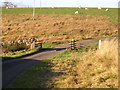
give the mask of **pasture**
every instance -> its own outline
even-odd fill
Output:
[[[83,9],[75,8],[36,8],[35,14],[36,13],[34,22],[32,19],[32,8],[13,8],[7,9],[3,8],[3,15],[2,13],[3,21],[3,36],[5,36],[3,39],[3,41],[9,40],[5,39],[7,35],[7,39],[9,37],[12,39],[15,39],[15,37],[19,37],[21,34],[25,36],[26,34],[28,35],[33,34],[33,36],[37,35],[39,39],[41,36],[47,39],[49,38],[47,36],[51,37],[48,39],[55,37],[53,38],[60,36],[59,39],[62,35],[62,38],[65,37],[69,39],[73,38],[75,38],[70,36],[74,36],[69,34],[80,34],[76,36],[78,36],[86,39],[88,35],[89,37],[87,38],[92,38],[96,37],[96,33],[99,33],[103,31],[104,35],[97,35],[99,36],[97,37],[112,36],[110,34],[105,35],[106,34],[106,30],[110,30],[108,31],[113,33],[114,29],[116,31],[117,28],[118,16],[117,12],[118,10],[114,8],[110,8],[108,12],[105,11],[105,8],[99,10],[96,8],[91,8],[87,10]],[[79,13],[78,14],[74,14],[75,11],[79,11]],[[91,32],[95,32],[94,33],[90,33],[86,31],[91,30]],[[8,35],[12,34],[12,36],[10,36]],[[113,28],[108,28],[108,27],[112,27]],[[116,34],[112,35],[113,36],[116,36],[114,35]],[[96,31],[97,29],[98,31],[98,32]],[[39,34],[39,35],[36,34],[40,33]],[[34,33],[33,31],[34,29]],[[113,31],[111,31],[112,29]],[[84,32],[84,35],[83,34]],[[45,36],[47,37],[44,37]]]
[[[28,38],[35,37],[39,40],[43,40],[43,47],[46,48],[54,47],[61,44],[70,42],[72,38],[73,39],[77,41],[96,38],[101,38],[118,36],[118,9],[113,8],[109,8],[108,12],[105,7],[101,9],[95,8],[89,8],[85,10],[85,8],[36,8],[35,17],[34,21],[32,15],[32,8],[13,8],[7,9],[3,8],[3,15],[2,13],[3,21],[3,37],[2,35],[3,42],[8,42],[8,41],[20,39],[26,37]],[[118,84],[117,80],[118,78],[117,73],[118,69],[117,67],[118,63],[117,62],[118,58],[117,53],[117,49],[118,45],[117,40],[113,40],[109,41],[106,40],[105,43],[102,44],[104,49],[100,50],[98,48],[98,43],[96,43],[92,45],[85,46],[73,51],[69,50],[64,51],[57,55],[47,59],[41,61],[33,67],[29,68],[18,76],[12,83],[8,85],[9,88],[13,87],[20,88],[39,88],[37,87],[44,88],[99,88],[117,88]],[[76,14],[74,13],[78,11]]]
[[[77,11],[81,12],[77,15],[80,16],[84,16],[88,15],[95,16],[107,16],[111,18],[110,21],[113,22],[117,23],[118,15],[118,8],[109,8],[109,11],[107,12],[105,12],[106,8],[102,8],[100,11],[98,8],[89,8],[89,10],[85,10],[84,8],[36,8],[35,11],[36,9],[35,13],[38,14],[48,14],[46,15],[50,14],[65,15],[74,15],[75,10],[76,11]],[[8,9],[4,8],[2,10],[4,15],[5,14],[32,14],[32,12],[33,8],[12,8]]]
[[[56,43],[59,45],[58,43],[66,43],[70,41],[72,39],[74,39],[78,41],[88,39],[98,38],[113,37],[118,35],[118,29],[117,31],[118,26],[117,23],[118,19],[118,15],[117,13],[118,9],[113,8],[109,8],[109,11],[105,12],[106,8],[102,8],[100,11],[98,8],[88,8],[88,10],[77,8],[36,8],[35,14],[35,18],[33,21],[32,10],[34,9],[30,8],[8,8],[10,9],[3,8],[2,10],[3,12],[2,17],[3,21],[2,40],[4,42],[9,42],[13,40],[16,40],[21,39],[25,37],[26,38],[36,37],[38,40],[42,40],[44,44],[45,43],[51,43],[50,46],[51,46]],[[75,11],[77,11],[80,13],[75,14]]]

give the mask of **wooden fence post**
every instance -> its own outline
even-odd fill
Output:
[[[41,48],[42,50],[42,41],[36,41],[35,46],[36,47],[40,50]]]
[[[99,49],[101,49],[101,40],[99,40]]]
[[[71,42],[70,46],[71,44],[71,50],[75,50],[76,48],[76,41],[72,39]]]

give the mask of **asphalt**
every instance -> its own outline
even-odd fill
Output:
[[[29,56],[21,58],[10,60],[2,62],[2,88],[8,87],[7,86],[12,80],[14,80],[15,77],[28,68],[32,66],[40,61],[52,56],[53,56],[65,50],[70,48],[70,45],[68,44],[64,44],[66,45],[62,45],[51,49],[45,50],[39,53]],[[93,40],[88,40],[77,42],[76,45],[77,48],[80,47],[87,45],[89,45],[95,43],[99,41],[99,39],[95,39]],[[109,38],[109,40],[112,39],[114,38]],[[100,39],[103,40],[105,39]]]

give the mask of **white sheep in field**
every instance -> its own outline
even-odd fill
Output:
[[[108,7],[105,11],[109,11]]]
[[[75,10],[75,14],[78,14],[80,12],[76,11]]]
[[[85,10],[88,10],[88,8],[85,8]]]
[[[6,7],[7,10],[9,7]]]
[[[97,8],[100,10],[103,8],[99,7]]]

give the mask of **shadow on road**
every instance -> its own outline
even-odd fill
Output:
[[[42,82],[47,80],[50,80],[50,77],[55,76],[53,75],[58,75],[58,73],[60,74],[61,72],[54,72],[54,74],[51,70],[50,72],[50,62],[48,66],[48,62],[40,58],[43,58],[41,57],[46,58],[52,56],[61,51],[67,48],[44,48],[41,50],[36,52],[25,56],[20,58],[14,58],[8,57],[6,58],[11,58],[11,59],[6,61],[6,59],[2,64],[2,72],[3,80],[2,78],[3,86],[3,87],[7,87],[5,86],[8,85],[13,79],[14,81],[14,78],[27,68],[31,67],[33,64],[38,63],[38,67],[34,68],[34,70],[25,73],[25,76],[27,75],[29,76],[24,78],[24,77],[24,75],[22,76],[23,78],[22,78],[18,80],[16,80],[15,84],[16,85],[12,87],[16,87],[18,84],[18,88],[20,83],[20,85],[23,84],[22,79],[23,81],[26,80],[26,82],[28,77],[28,80],[32,77],[34,78],[33,80],[32,78],[31,82],[32,84],[32,79],[33,81],[34,79],[37,80],[36,77],[40,77],[38,78],[42,77],[40,76],[43,75],[42,78],[43,79],[45,79],[46,76],[47,79],[42,81]],[[24,57],[34,56],[32,55],[36,54],[39,53],[37,57],[33,57],[29,59],[27,57],[27,59]],[[52,53],[48,51],[54,51],[56,52],[52,52]],[[40,69],[36,71],[36,68],[38,68]],[[38,76],[36,76],[37,75],[39,74],[40,71],[40,75]],[[34,73],[38,72],[37,73],[37,74]],[[31,77],[29,75],[32,75]],[[40,84],[42,85],[44,83]],[[35,76],[35,77],[35,78],[33,77]],[[48,76],[49,78],[47,78]],[[40,81],[39,83],[41,83]],[[25,85],[24,87],[26,87]],[[52,76],[51,75],[52,73]],[[26,86],[26,83],[25,84]]]
[[[67,48],[44,48],[41,50],[45,51],[43,50],[48,51],[55,51],[53,50],[58,51],[65,50]]]
[[[3,87],[10,88],[53,88],[54,86],[51,81],[53,77],[57,77],[61,75],[65,74],[65,73],[57,71],[53,71],[52,68],[53,64],[52,64],[47,60],[41,60],[41,61],[30,59],[23,59],[15,63],[9,64],[4,64],[3,67],[3,75],[2,73],[3,77],[2,81],[3,83]],[[24,68],[28,68],[27,70]],[[30,68],[28,67],[33,66]],[[33,65],[34,64],[36,65]],[[23,71],[25,72],[22,72]]]

